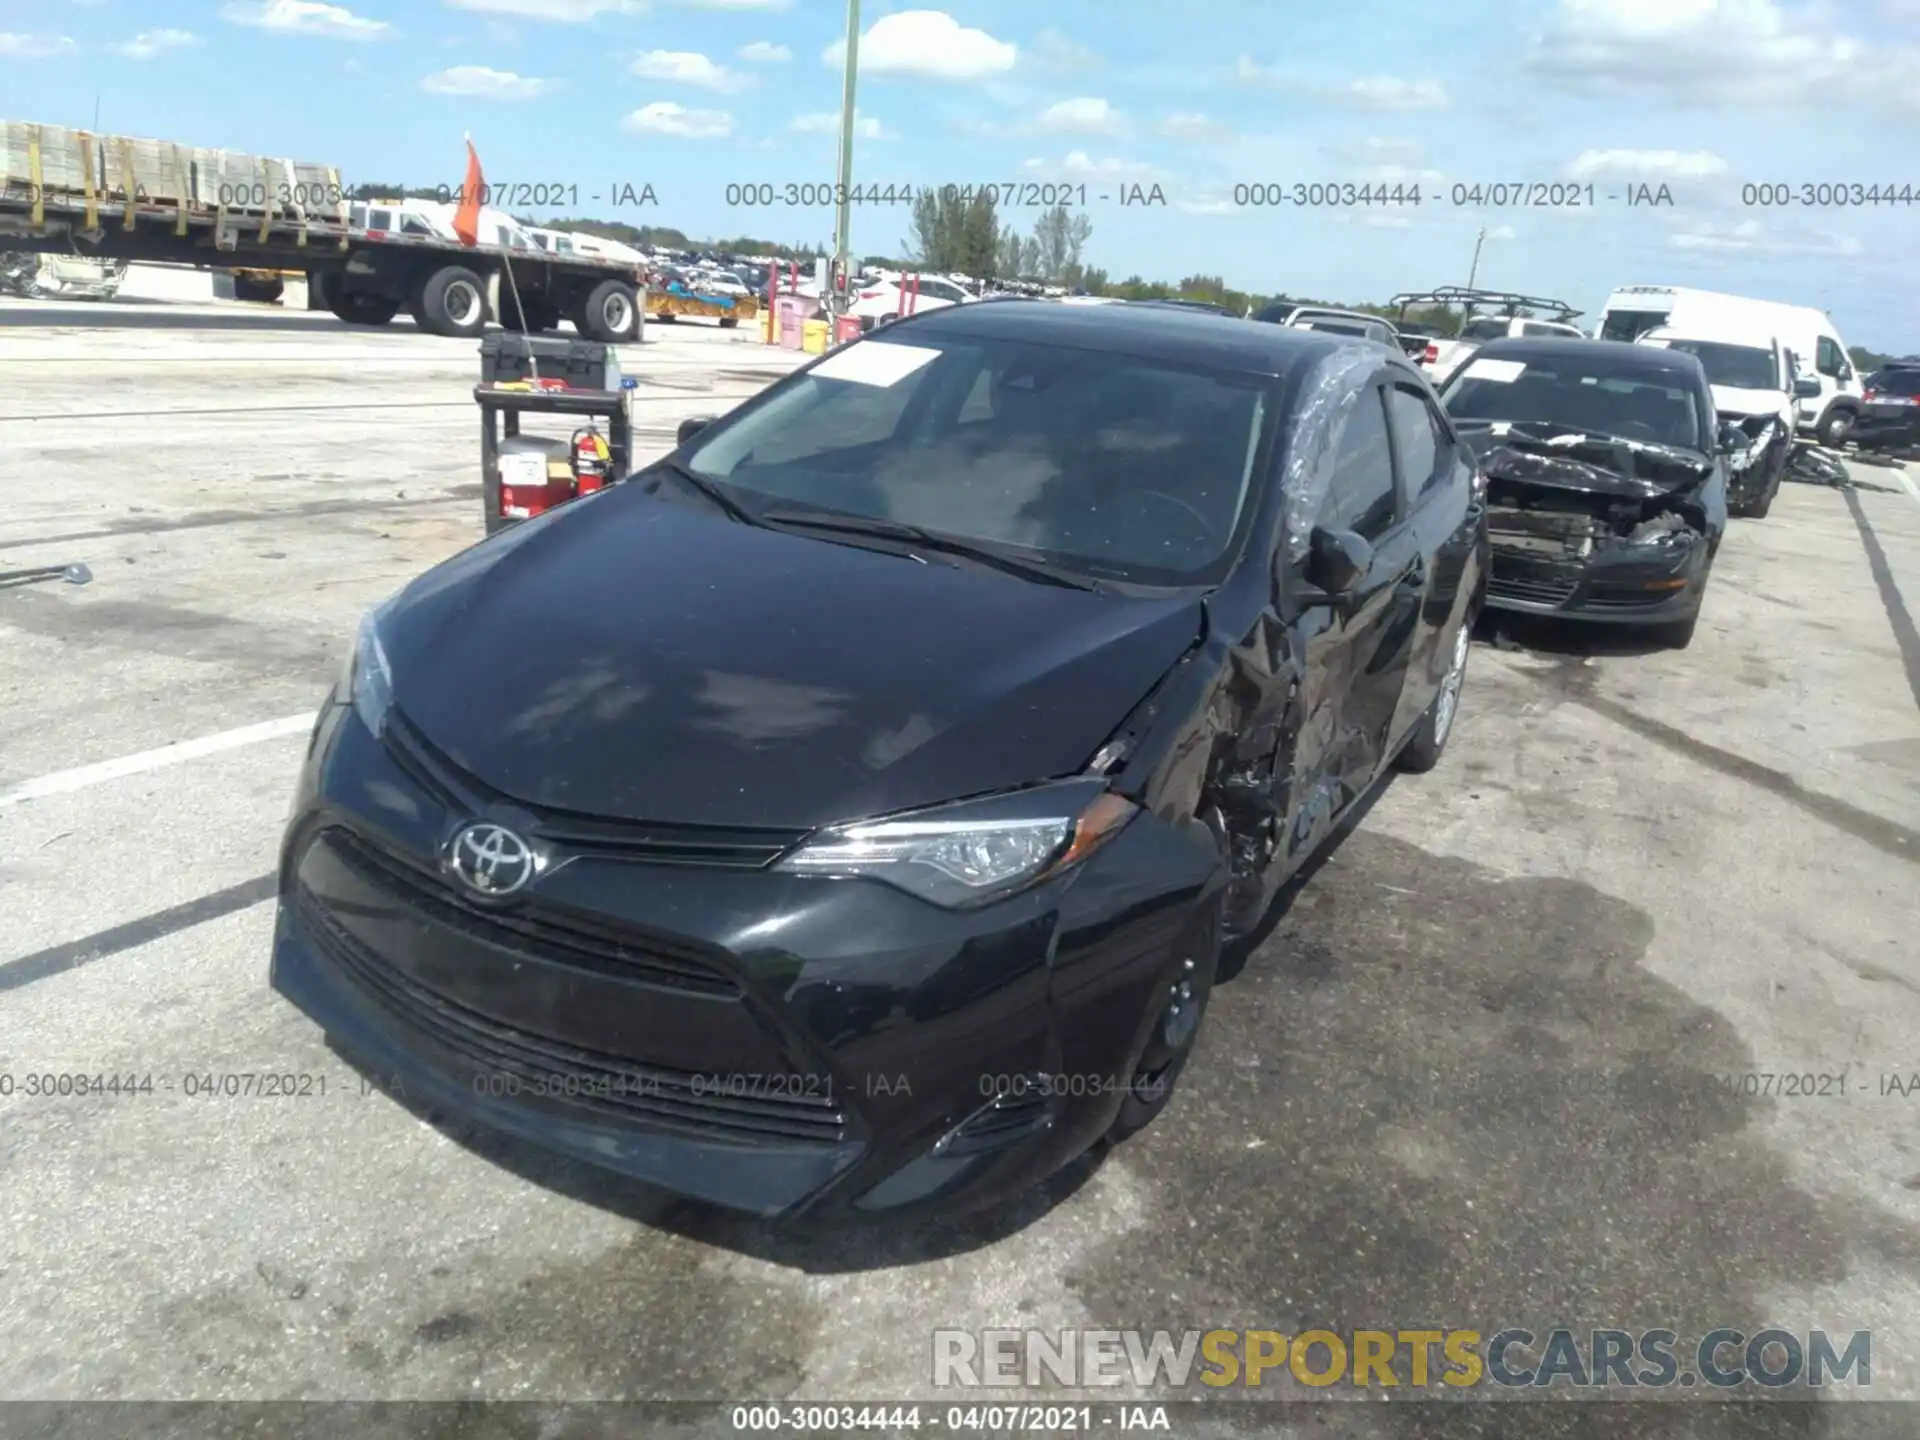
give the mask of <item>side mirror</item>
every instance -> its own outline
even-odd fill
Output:
[[[684,445],[707,429],[713,424],[716,417],[708,415],[687,418],[680,422],[676,434],[676,445]]]
[[[1304,577],[1327,601],[1339,600],[1351,594],[1370,568],[1373,560],[1373,546],[1357,532],[1316,527],[1311,533]]]
[[[1804,399],[1817,398],[1821,392],[1820,383],[1815,379],[1809,377],[1796,379],[1793,386],[1792,395],[1797,399]]]

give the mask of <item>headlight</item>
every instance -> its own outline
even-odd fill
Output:
[[[363,618],[335,693],[351,703],[356,713],[372,734],[380,735],[392,698],[392,680],[390,666],[380,638],[378,622],[384,610],[384,606],[372,610]]]
[[[811,875],[876,878],[938,905],[961,908],[1001,898],[1081,861],[1137,814],[1137,806],[1090,780],[1076,780],[824,830],[780,862],[777,868]]]

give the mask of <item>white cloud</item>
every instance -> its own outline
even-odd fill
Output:
[[[1857,239],[1833,232],[1812,230],[1770,229],[1754,218],[1729,223],[1695,222],[1668,235],[1668,244],[1677,249],[1757,257],[1843,257],[1861,254],[1863,247]]]
[[[1099,68],[1103,63],[1097,53],[1051,25],[1042,30],[1025,53],[1026,60],[1038,68],[1058,72],[1086,71]]]
[[[1444,184],[1445,174],[1437,169],[1391,164],[1362,167],[1353,175],[1351,183],[1376,186],[1414,185],[1429,186]]]
[[[786,46],[764,41],[756,41],[742,47],[738,52],[738,58],[745,62],[756,64],[783,63],[792,59],[792,51]]]
[[[531,100],[556,88],[553,81],[524,77],[511,72],[497,70],[483,66],[458,66],[429,75],[422,80],[420,87],[428,93],[445,96],[482,98],[505,102]]]
[[[349,40],[370,40],[390,34],[392,26],[386,22],[364,18],[343,7],[316,0],[260,0],[252,4],[233,0],[222,11],[223,17],[235,23],[286,33],[310,34]]]
[[[161,29],[141,33],[116,48],[121,55],[135,59],[148,59],[167,51],[191,47],[201,43],[198,37],[187,31],[176,29]]]
[[[1498,225],[1487,229],[1485,233],[1487,239],[1499,242],[1513,241],[1517,234],[1515,228],[1509,225]]]
[[[838,133],[841,123],[841,113],[836,111],[797,115],[788,125],[789,130],[796,133]],[[856,138],[877,141],[894,138],[877,119],[856,113],[854,131]]]
[[[1007,73],[1018,62],[1018,46],[996,39],[985,31],[963,27],[943,10],[910,10],[884,16],[860,37],[858,59],[861,73],[907,75],[949,80],[967,80]],[[822,53],[822,62],[837,69],[845,66],[845,40],[830,44]]]
[[[73,39],[64,36],[34,35],[0,31],[0,57],[27,58],[43,58],[74,52],[77,47]]]
[[[1078,181],[1140,182],[1144,184],[1163,183],[1168,179],[1166,172],[1150,164],[1109,157],[1096,160],[1087,151],[1072,151],[1056,162],[1037,157],[1023,161],[1022,169],[1031,172],[1039,172]]]
[[[727,70],[700,53],[656,50],[637,56],[630,66],[632,74],[645,79],[686,85],[718,91],[736,90],[746,83],[745,78]]]
[[[522,18],[572,24],[585,23],[603,14],[632,14],[644,9],[644,0],[445,0],[450,7],[484,13],[510,15]]]
[[[1057,133],[1100,135],[1116,133],[1121,127],[1120,115],[1106,99],[1098,97],[1077,97],[1055,103],[1040,115],[1038,123],[1040,129]]]
[[[629,113],[622,122],[624,129],[635,132],[694,139],[724,138],[732,133],[732,117],[727,111],[690,109],[673,102],[654,102]]]
[[[1730,168],[1723,158],[1708,151],[1692,151],[1608,149],[1583,151],[1567,167],[1567,173],[1574,178],[1585,179],[1607,177],[1660,179],[1701,178],[1723,174]]]
[[[1412,167],[1420,165],[1426,157],[1426,148],[1423,142],[1409,138],[1369,136],[1332,141],[1324,148],[1329,157],[1347,163],[1369,165],[1396,165]]]
[[[1598,95],[1636,93],[1660,96],[1676,104],[1764,107],[1804,103],[1823,111],[1855,101],[1920,112],[1920,94],[1912,80],[1920,70],[1920,47],[1878,41],[1870,45],[1847,34],[1830,5],[1785,5],[1775,0],[1562,0],[1523,55],[1525,68],[1567,90]]]
[[[782,11],[790,8],[793,0],[673,0],[677,4],[689,8],[723,11]]]
[[[1407,216],[1389,211],[1370,211],[1362,215],[1362,224],[1369,227],[1376,228],[1404,229],[1412,227],[1413,221]]]
[[[1156,127],[1159,133],[1170,138],[1191,141],[1225,142],[1232,134],[1230,127],[1203,114],[1194,112],[1176,112],[1164,116]],[[1196,211],[1192,213],[1212,213]]]
[[[1391,112],[1437,111],[1449,107],[1452,100],[1445,86],[1437,80],[1411,80],[1390,76],[1369,76],[1346,81],[1328,81],[1324,76],[1279,66],[1262,65],[1243,53],[1234,63],[1233,78],[1242,84],[1303,90],[1335,104],[1357,109]]]
[[[1386,111],[1416,111],[1446,109],[1451,101],[1444,84],[1431,80],[1411,81],[1395,77],[1377,76],[1358,79],[1333,88],[1331,96],[1358,108]]]

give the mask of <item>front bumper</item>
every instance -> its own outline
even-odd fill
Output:
[[[1710,541],[1697,531],[1686,531],[1674,542],[1644,546],[1617,546],[1596,550],[1581,559],[1550,557],[1503,547],[1494,537],[1486,603],[1490,608],[1614,624],[1662,624],[1688,618],[1698,611],[1710,558]]]
[[[1213,849],[1144,813],[1069,875],[977,911],[946,912],[878,883],[801,877],[746,864],[639,862],[606,843],[560,850],[520,903],[505,909],[468,897],[437,865],[447,838],[474,815],[402,746],[376,740],[349,710],[329,703],[318,721],[284,845],[270,984],[317,1023],[377,1086],[453,1120],[500,1132],[702,1202],[767,1216],[856,1214],[985,1205],[1030,1186],[1087,1148],[1108,1129],[1169,982],[1214,939],[1220,879]],[[546,819],[493,797],[482,812],[538,838]]]
[[[1920,405],[1877,404],[1862,405],[1848,437],[1858,445],[1868,448],[1920,448]]]

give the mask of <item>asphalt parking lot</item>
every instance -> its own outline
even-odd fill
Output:
[[[1174,1110],[1133,1142],[989,1219],[880,1233],[786,1233],[655,1204],[476,1137],[448,1136],[360,1082],[265,984],[274,855],[306,728],[364,608],[480,535],[474,347],[410,332],[346,332],[329,318],[226,308],[9,305],[0,312],[0,568],[85,562],[93,582],[0,588],[0,1074],[151,1075],[152,1093],[0,1101],[0,1395],[20,1399],[931,1399],[930,1334],[940,1328],[1664,1327],[1873,1330],[1874,1398],[1920,1398],[1920,1102],[1920,979],[1920,495],[1913,472],[1856,465],[1856,490],[1787,485],[1766,521],[1734,521],[1693,647],[1676,654],[1539,626],[1485,627],[1449,753],[1434,773],[1392,782],[1217,1001]],[[793,363],[742,334],[658,326],[624,360],[642,378],[639,459],[667,449],[679,418],[729,408]],[[268,1100],[187,1082],[251,1072],[322,1077],[325,1091]],[[1820,1096],[1745,1095],[1743,1076],[1845,1076]],[[1340,1433],[1418,1434],[1388,1408],[1367,1406]],[[264,726],[171,764],[148,751]]]

